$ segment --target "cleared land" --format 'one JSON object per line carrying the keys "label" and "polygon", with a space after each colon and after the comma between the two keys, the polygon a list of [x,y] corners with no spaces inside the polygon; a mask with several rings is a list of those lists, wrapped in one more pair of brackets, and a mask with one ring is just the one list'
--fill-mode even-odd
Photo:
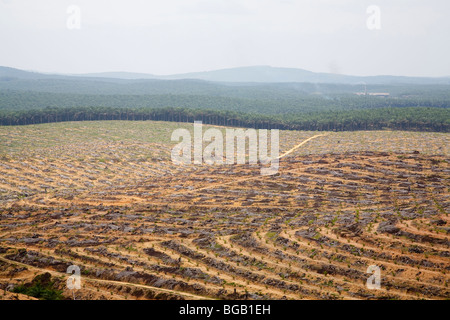
{"label": "cleared land", "polygon": [[[281,160],[279,174],[268,177],[260,176],[260,166],[239,165],[225,166],[175,166],[170,160],[172,130],[179,128],[192,129],[192,125],[162,122],[103,121],[99,122],[76,122],[0,128],[0,289],[0,299],[27,299],[27,295],[12,293],[22,283],[29,289],[40,281],[62,292],[62,297],[71,298],[73,293],[65,288],[67,266],[75,264],[81,267],[83,288],[76,292],[76,299],[304,299],[450,299],[449,185],[450,174],[448,134],[377,131],[373,132],[334,132],[311,141]],[[280,136],[280,155],[318,132],[281,131]],[[381,268],[381,290],[370,290],[366,288],[367,267],[374,264]]]}

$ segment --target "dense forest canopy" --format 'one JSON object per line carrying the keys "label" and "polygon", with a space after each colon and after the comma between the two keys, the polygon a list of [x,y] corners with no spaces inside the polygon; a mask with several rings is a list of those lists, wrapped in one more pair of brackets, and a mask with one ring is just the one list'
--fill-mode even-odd
{"label": "dense forest canopy", "polygon": [[[9,76],[0,77],[0,125],[17,125],[59,121],[120,120],[146,120],[187,121],[202,120],[206,123],[247,127],[319,130],[368,130],[388,128],[392,129],[448,132],[450,124],[450,84],[385,84],[281,83],[224,83],[199,80],[159,80],[151,79],[129,80],[120,79],[38,76],[26,73],[19,77]],[[370,95],[381,92],[382,96]]]}
{"label": "dense forest canopy", "polygon": [[192,109],[188,108],[125,108],[103,107],[81,107],[53,108],[49,107],[42,109],[34,109],[19,111],[0,111],[0,125],[23,125],[53,122],[72,121],[126,120],[141,121],[149,120],[186,122],[201,121],[206,124],[247,127],[262,129],[323,130],[334,130],[338,131],[395,129],[400,130],[427,131],[448,132],[450,128],[450,109],[417,107],[367,109],[348,111],[327,111],[297,114],[267,115],[237,112],[225,110]]}

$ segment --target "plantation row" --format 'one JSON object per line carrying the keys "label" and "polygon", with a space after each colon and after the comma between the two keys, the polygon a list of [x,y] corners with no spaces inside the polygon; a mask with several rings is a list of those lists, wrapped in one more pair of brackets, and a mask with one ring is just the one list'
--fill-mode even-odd
{"label": "plantation row", "polygon": [[126,120],[137,121],[144,121],[148,120],[163,121],[188,122],[201,121],[206,124],[217,125],[245,127],[260,129],[268,129],[328,131],[380,130],[384,129],[422,131],[448,132],[450,128],[450,110],[446,108],[431,108],[419,107],[397,108],[386,108],[344,111],[333,111],[272,116],[220,110],[190,109],[180,108],[142,108],[138,109],[124,108],[97,107],[57,108],[49,108],[18,111],[0,111],[0,125],[24,125],[57,122],[74,121]]}
{"label": "plantation row", "polygon": [[[104,158],[114,149],[80,143],[70,146],[76,156],[53,158],[29,156],[0,163],[0,182],[4,190],[0,203],[6,204],[0,217],[0,289],[12,288],[17,292],[41,298],[58,298],[60,289],[64,298],[72,298],[73,294],[60,279],[66,279],[69,265],[80,266],[83,287],[75,293],[78,299],[252,299],[384,299],[448,299],[450,228],[448,194],[448,157],[415,152],[397,153],[367,151],[336,154],[315,154],[283,158],[280,164],[280,173],[269,178],[261,176],[259,168],[248,166],[173,166],[170,161],[86,161],[85,156],[91,151]],[[380,267],[381,285],[380,290],[368,290],[369,266]],[[56,271],[55,286],[43,286],[37,293],[30,288],[49,271]],[[131,155],[129,142],[123,145]],[[385,139],[384,144],[388,149],[391,141]],[[161,291],[172,296],[157,296]],[[21,189],[25,181],[29,189]],[[375,140],[377,133],[370,133]]]}

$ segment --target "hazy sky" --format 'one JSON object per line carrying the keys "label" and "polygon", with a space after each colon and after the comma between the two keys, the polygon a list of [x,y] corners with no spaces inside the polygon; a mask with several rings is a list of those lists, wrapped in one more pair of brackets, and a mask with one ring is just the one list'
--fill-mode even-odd
{"label": "hazy sky", "polygon": [[[450,76],[450,0],[192,0],[0,0],[0,65],[45,72],[78,73],[113,71],[126,71],[159,74],[170,74],[255,65],[301,68],[313,71],[361,75],[386,74],[416,76]],[[380,29],[370,30],[365,22],[374,14],[365,12],[371,4],[380,7]],[[76,26],[76,15],[67,12],[69,5],[76,5],[80,10],[80,29],[69,29],[67,24]]]}

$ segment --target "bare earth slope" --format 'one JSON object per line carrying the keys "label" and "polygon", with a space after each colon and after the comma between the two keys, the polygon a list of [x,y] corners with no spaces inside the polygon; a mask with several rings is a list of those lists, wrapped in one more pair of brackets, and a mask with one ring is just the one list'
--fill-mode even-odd
{"label": "bare earth slope", "polygon": [[[90,299],[415,299],[450,299],[449,180],[450,176],[448,134],[395,132],[359,132],[333,133],[310,141],[281,159],[279,173],[273,176],[261,176],[259,166],[241,165],[215,166],[176,166],[170,160],[170,132],[179,127],[191,129],[192,125],[151,122],[80,122],[18,127],[0,127],[0,289],[0,299],[27,299],[27,296],[11,292],[20,284],[30,285],[35,277],[49,272],[57,288],[65,298]],[[280,132],[281,155],[317,132]],[[72,292],[65,287],[67,267],[75,264],[81,268],[82,289]],[[371,274],[366,271],[371,264],[381,268],[381,289],[369,290],[365,283]]]}

